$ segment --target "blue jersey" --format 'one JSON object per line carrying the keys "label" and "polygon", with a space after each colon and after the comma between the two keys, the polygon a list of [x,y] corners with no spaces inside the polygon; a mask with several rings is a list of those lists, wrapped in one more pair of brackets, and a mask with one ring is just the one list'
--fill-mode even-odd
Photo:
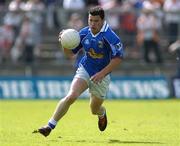
{"label": "blue jersey", "polygon": [[81,41],[80,45],[76,48],[72,50],[75,55],[80,49],[84,49],[85,54],[84,56],[79,63],[79,64],[83,65],[83,66],[90,76],[90,77],[94,75],[96,73],[100,71],[105,67],[108,65],[112,58],[118,57],[123,58],[123,46],[121,42],[119,37],[115,34],[106,22],[104,22],[104,24],[101,30],[98,34],[94,35],[92,33],[89,27],[86,27],[80,30],[79,34],[80,34]]}

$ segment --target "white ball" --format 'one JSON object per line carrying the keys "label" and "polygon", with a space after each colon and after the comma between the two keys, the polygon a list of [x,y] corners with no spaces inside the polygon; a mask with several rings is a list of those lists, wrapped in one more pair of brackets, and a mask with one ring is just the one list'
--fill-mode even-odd
{"label": "white ball", "polygon": [[77,31],[74,29],[66,29],[66,31],[65,29],[61,35],[61,37],[60,41],[63,48],[69,49],[73,49],[77,47],[80,43],[80,37],[78,31]]}

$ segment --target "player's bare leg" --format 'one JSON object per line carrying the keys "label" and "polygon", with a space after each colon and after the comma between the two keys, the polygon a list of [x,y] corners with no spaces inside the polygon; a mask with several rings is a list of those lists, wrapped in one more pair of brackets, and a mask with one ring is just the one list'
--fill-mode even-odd
{"label": "player's bare leg", "polygon": [[104,99],[102,99],[92,95],[91,98],[90,102],[90,106],[92,114],[97,115],[98,115],[98,126],[100,131],[104,131],[106,129],[107,123],[107,119],[105,107],[102,106]]}
{"label": "player's bare leg", "polygon": [[75,78],[72,83],[71,86],[70,90],[67,96],[61,100],[60,101],[56,108],[56,109],[52,117],[55,121],[59,121],[65,114],[68,110],[71,104],[74,103],[74,102],[81,94],[83,92],[88,88],[86,81],[83,81],[85,80],[79,78]]}
{"label": "player's bare leg", "polygon": [[45,136],[48,136],[50,133],[52,129],[54,129],[58,121],[65,115],[69,108],[72,103],[74,103],[74,102],[81,94],[83,92],[88,88],[88,86],[85,80],[78,78],[74,78],[71,85],[69,93],[68,92],[67,96],[60,100],[55,110],[53,115],[50,120],[49,119],[48,125],[42,127],[38,129],[38,132]]}

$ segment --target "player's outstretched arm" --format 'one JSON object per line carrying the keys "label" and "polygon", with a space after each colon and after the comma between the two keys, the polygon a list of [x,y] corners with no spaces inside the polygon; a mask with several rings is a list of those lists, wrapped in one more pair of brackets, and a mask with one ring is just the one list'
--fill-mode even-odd
{"label": "player's outstretched arm", "polygon": [[92,76],[91,79],[93,82],[97,83],[101,82],[104,77],[108,74],[112,72],[120,63],[121,62],[121,58],[117,57],[116,57],[112,59],[108,65],[99,72]]}
{"label": "player's outstretched arm", "polygon": [[122,59],[120,57],[116,57],[114,58],[113,58],[107,66],[103,69],[101,71],[105,76],[110,73],[116,68],[118,68],[116,67],[120,65],[118,64],[120,64]]}
{"label": "player's outstretched arm", "polygon": [[63,48],[64,53],[66,56],[67,57],[70,59],[74,57],[74,54],[71,52],[73,51],[66,48]]}

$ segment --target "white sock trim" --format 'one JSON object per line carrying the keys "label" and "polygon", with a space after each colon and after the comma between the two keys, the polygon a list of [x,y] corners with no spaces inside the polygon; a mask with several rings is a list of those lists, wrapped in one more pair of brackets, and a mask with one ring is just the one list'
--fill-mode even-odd
{"label": "white sock trim", "polygon": [[53,124],[55,127],[57,125],[57,121],[55,121],[52,117],[49,121],[49,123]]}
{"label": "white sock trim", "polygon": [[103,118],[106,112],[106,111],[105,109],[102,115],[98,115],[99,118]]}

